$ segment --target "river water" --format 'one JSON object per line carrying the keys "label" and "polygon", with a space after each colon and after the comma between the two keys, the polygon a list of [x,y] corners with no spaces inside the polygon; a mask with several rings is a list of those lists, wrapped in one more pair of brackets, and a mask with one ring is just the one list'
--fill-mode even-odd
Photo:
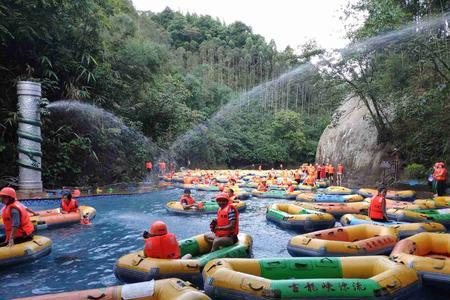
{"label": "river water", "polygon": [[[178,199],[183,191],[179,189],[170,189],[140,195],[88,197],[79,199],[80,204],[94,206],[98,213],[91,226],[73,225],[69,227],[39,232],[38,234],[49,237],[53,242],[52,254],[31,263],[0,270],[0,299],[6,299],[50,293],[88,289],[121,284],[113,274],[114,263],[119,257],[143,248],[142,232],[147,229],[153,221],[162,220],[168,225],[169,231],[175,233],[178,239],[184,239],[208,231],[212,215],[196,216],[182,216],[170,214],[165,210],[164,205],[167,201]],[[255,258],[276,257],[289,257],[286,248],[289,238],[296,233],[284,231],[265,220],[265,208],[273,199],[254,199],[247,201],[247,208],[240,216],[240,230],[253,236],[253,253]],[[25,203],[34,210],[41,210],[58,207],[59,201],[34,201]],[[426,289],[414,299],[449,299],[443,295]],[[213,197],[211,193],[193,191],[194,198],[199,200]]]}

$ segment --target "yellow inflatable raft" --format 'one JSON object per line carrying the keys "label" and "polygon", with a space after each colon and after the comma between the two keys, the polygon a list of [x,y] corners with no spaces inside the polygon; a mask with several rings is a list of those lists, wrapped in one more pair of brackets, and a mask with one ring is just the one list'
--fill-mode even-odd
{"label": "yellow inflatable raft", "polygon": [[[389,190],[387,193],[386,198],[394,200],[396,200],[411,201],[415,199],[416,195],[415,191],[411,190],[395,191]],[[378,190],[372,189],[362,188],[357,191],[357,193],[365,197],[372,197],[378,194]]]}
{"label": "yellow inflatable raft", "polygon": [[423,232],[445,232],[446,228],[442,224],[433,222],[427,223],[409,223],[393,221],[385,222],[379,222],[371,220],[371,218],[365,215],[357,214],[345,214],[340,220],[341,224],[345,226],[363,224],[373,224],[390,227],[396,229],[398,235],[400,239],[414,235]]}
{"label": "yellow inflatable raft", "polygon": [[0,267],[2,267],[30,262],[42,257],[46,256],[50,254],[52,245],[52,241],[48,238],[43,236],[34,236],[32,241],[16,244],[12,247],[0,247]]}
{"label": "yellow inflatable raft", "polygon": [[352,226],[328,229],[309,233],[293,237],[289,242],[287,248],[290,255],[295,256],[348,256],[377,255],[390,253],[397,241],[397,233],[395,229],[383,226],[368,224],[361,224]]}
{"label": "yellow inflatable raft", "polygon": [[345,187],[339,186],[331,186],[327,188],[326,188],[324,192],[327,194],[342,195],[349,195],[354,193],[353,190]]}
{"label": "yellow inflatable raft", "polygon": [[17,299],[18,300],[73,300],[90,299],[113,300],[125,299],[134,300],[211,300],[208,296],[193,288],[189,282],[186,282],[176,278],[142,282],[132,284],[87,290],[53,294]]}
{"label": "yellow inflatable raft", "polygon": [[252,239],[250,235],[241,232],[238,236],[238,243],[210,253],[211,245],[206,242],[203,235],[198,235],[188,239],[179,241],[180,251],[181,256],[188,254],[192,255],[193,259],[160,259],[144,257],[143,250],[123,256],[117,260],[114,271],[117,278],[124,282],[137,282],[163,278],[178,277],[184,280],[187,280],[195,284],[201,284],[201,271],[206,263],[213,259],[225,257],[232,257],[243,258],[251,256],[252,248]]}
{"label": "yellow inflatable raft", "polygon": [[369,207],[369,203],[361,201],[362,202],[342,203],[314,203],[300,202],[296,202],[296,205],[300,206],[304,208],[332,214],[335,217],[340,217],[345,214],[362,214],[367,213]]}
{"label": "yellow inflatable raft", "polygon": [[261,299],[378,299],[396,299],[405,298],[420,289],[420,281],[416,272],[402,265],[394,263],[384,256],[365,256],[363,257],[352,257],[330,258],[326,257],[308,258],[231,259],[220,259],[209,262],[205,267],[203,272],[205,292],[212,298],[225,300],[236,299],[254,300]]}
{"label": "yellow inflatable raft", "polygon": [[438,233],[420,233],[400,241],[395,247],[390,256],[391,260],[405,265],[417,271],[425,280],[439,282],[450,285],[450,234]]}
{"label": "yellow inflatable raft", "polygon": [[295,200],[302,202],[309,202],[336,203],[340,203],[357,202],[362,201],[365,199],[360,195],[355,194],[351,195],[346,195],[324,194],[302,193],[301,193],[296,196]]}

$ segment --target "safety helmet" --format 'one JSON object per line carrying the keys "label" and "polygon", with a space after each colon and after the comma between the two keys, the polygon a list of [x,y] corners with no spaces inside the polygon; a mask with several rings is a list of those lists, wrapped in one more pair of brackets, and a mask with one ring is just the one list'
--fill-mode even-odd
{"label": "safety helmet", "polygon": [[153,223],[150,228],[150,234],[154,236],[158,236],[167,234],[167,227],[165,223],[161,221],[157,221]]}
{"label": "safety helmet", "polygon": [[229,195],[226,193],[220,193],[220,194],[216,196],[216,202],[220,199],[224,199],[228,201],[229,201]]}
{"label": "safety helmet", "polygon": [[17,197],[15,189],[10,187],[6,187],[1,190],[0,191],[0,196],[6,196],[14,199],[17,200]]}

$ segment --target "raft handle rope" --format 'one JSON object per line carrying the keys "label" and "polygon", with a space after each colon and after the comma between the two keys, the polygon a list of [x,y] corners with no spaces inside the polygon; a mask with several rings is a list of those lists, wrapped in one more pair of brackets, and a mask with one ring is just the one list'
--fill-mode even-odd
{"label": "raft handle rope", "polygon": [[103,293],[101,295],[96,297],[91,295],[89,295],[88,294],[87,299],[98,300],[96,299],[101,299],[107,296],[105,295],[107,294]]}
{"label": "raft handle rope", "polygon": [[250,288],[251,289],[254,291],[260,291],[265,287],[263,286],[257,288],[254,288],[250,282],[248,285]]}
{"label": "raft handle rope", "polygon": [[198,264],[194,265],[192,265],[186,264],[186,267],[189,268],[194,269],[198,269],[199,267],[199,265]]}

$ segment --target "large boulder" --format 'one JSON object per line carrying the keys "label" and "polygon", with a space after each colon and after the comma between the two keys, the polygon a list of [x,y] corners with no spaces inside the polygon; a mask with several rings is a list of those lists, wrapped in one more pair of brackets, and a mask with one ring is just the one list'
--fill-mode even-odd
{"label": "large boulder", "polygon": [[344,165],[347,184],[356,185],[373,185],[377,184],[381,177],[383,170],[380,166],[384,160],[393,160],[389,154],[393,151],[391,145],[387,144],[382,145],[377,142],[377,132],[375,127],[372,123],[369,113],[363,102],[358,97],[354,96],[347,99],[336,111],[333,115],[332,121],[324,131],[321,137],[317,148],[316,159],[317,163],[324,163],[329,162],[336,166],[339,162]]}

